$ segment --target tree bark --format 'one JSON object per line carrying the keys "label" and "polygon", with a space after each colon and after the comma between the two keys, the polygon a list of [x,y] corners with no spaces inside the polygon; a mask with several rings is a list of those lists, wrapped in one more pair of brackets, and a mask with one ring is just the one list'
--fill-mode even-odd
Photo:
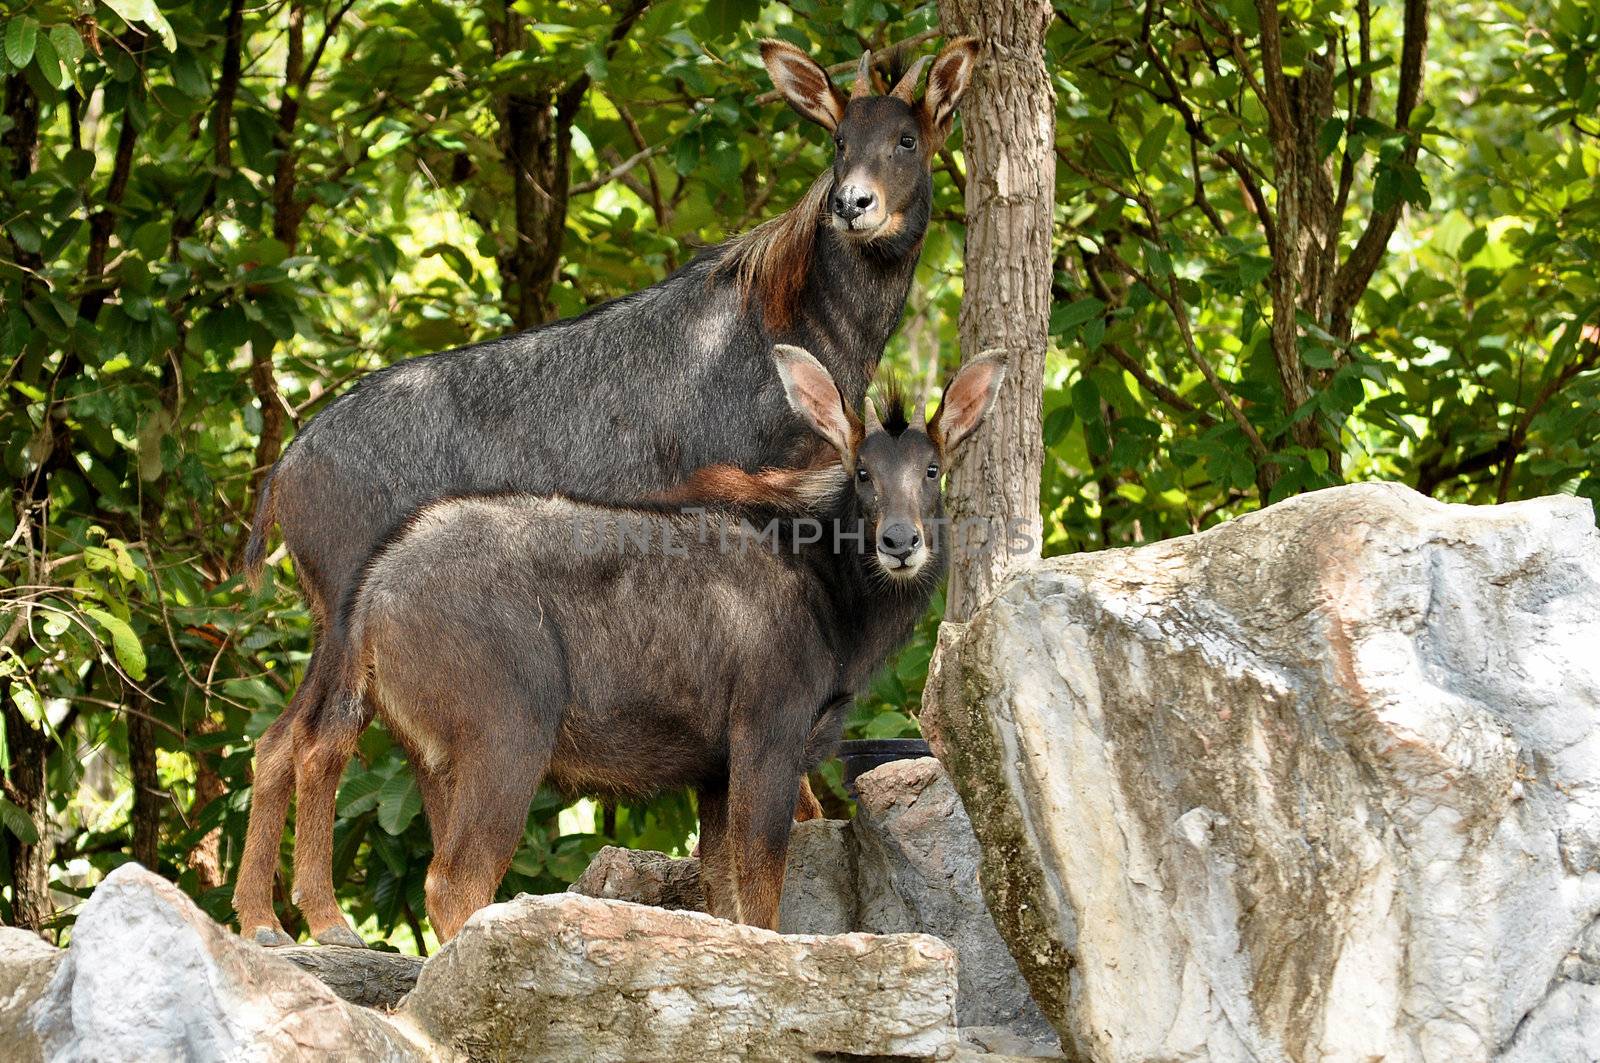
{"label": "tree bark", "polygon": [[159,786],[153,725],[148,715],[154,706],[145,698],[135,695],[133,707],[135,711],[128,713],[126,719],[130,774],[132,782],[131,849],[133,858],[147,869],[159,873],[158,844],[162,802],[164,798]]}
{"label": "tree bark", "polygon": [[9,867],[12,883],[12,919],[14,924],[42,933],[54,913],[49,887],[51,844],[46,773],[51,737],[25,717],[15,699],[5,698],[2,709],[6,744],[10,765],[4,780],[4,796],[27,814],[37,834],[36,841],[25,841],[13,833],[6,836],[9,847]]}
{"label": "tree bark", "polygon": [[[0,831],[6,845],[12,884],[12,920],[15,925],[41,932],[54,913],[48,885],[51,859],[46,774],[51,737],[26,718],[14,698],[0,699],[0,722],[3,726],[9,767],[0,783],[0,792],[29,816],[38,838],[30,843],[11,833]],[[39,99],[22,74],[6,78],[4,112],[9,124],[0,141],[11,180],[19,183],[31,177],[38,158],[40,118]],[[46,496],[46,469],[40,468],[30,483],[16,485],[13,493],[19,521],[29,521]],[[18,248],[8,234],[11,254],[19,264],[32,271],[42,264],[39,254]],[[7,641],[21,633],[19,615],[7,632]],[[34,282],[25,278],[23,290],[30,290]],[[46,422],[54,433],[55,420],[47,416]],[[30,553],[29,580],[34,578]]]}
{"label": "tree bark", "polygon": [[[227,882],[221,851],[222,831],[220,825],[203,836],[188,856],[188,863],[195,872],[202,888],[207,890],[219,888]],[[217,770],[220,751],[210,750],[194,754],[196,765],[195,798],[193,804],[193,814],[198,819],[214,801],[226,796],[227,788]],[[221,722],[208,712],[189,733],[195,737],[215,734],[223,729]]]}
{"label": "tree bark", "polygon": [[[518,329],[548,321],[553,313],[549,298],[561,259],[570,192],[570,161],[573,123],[592,79],[584,72],[565,85],[508,92],[496,101],[502,156],[512,187],[512,219],[497,262],[501,278],[502,303]],[[521,16],[506,5],[491,2],[487,7],[492,47],[497,59],[524,47],[526,33]],[[608,60],[648,7],[649,0],[629,0],[612,29],[605,53]]]}
{"label": "tree bark", "polygon": [[[1038,554],[1042,533],[1039,503],[1043,451],[1041,410],[1050,303],[1055,166],[1055,99],[1044,52],[1044,34],[1053,14],[1048,0],[940,0],[941,23],[948,35],[970,34],[982,41],[982,52],[961,109],[967,171],[965,277],[959,332],[964,358],[995,347],[1009,351],[1008,370],[1000,395],[986,422],[951,467],[950,494],[952,564],[946,618],[964,622],[1017,560]],[[1019,521],[1029,537],[1026,547],[1008,534],[1007,521]]]}

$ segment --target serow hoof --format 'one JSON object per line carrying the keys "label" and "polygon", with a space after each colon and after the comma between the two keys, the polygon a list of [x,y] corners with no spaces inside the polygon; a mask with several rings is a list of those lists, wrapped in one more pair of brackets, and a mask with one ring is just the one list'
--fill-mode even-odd
{"label": "serow hoof", "polygon": [[367,948],[366,942],[348,926],[336,925],[316,934],[315,939],[322,945],[334,945],[357,948]]}
{"label": "serow hoof", "polygon": [[269,927],[261,926],[254,929],[250,937],[256,944],[267,948],[294,945],[295,941],[280,929]]}

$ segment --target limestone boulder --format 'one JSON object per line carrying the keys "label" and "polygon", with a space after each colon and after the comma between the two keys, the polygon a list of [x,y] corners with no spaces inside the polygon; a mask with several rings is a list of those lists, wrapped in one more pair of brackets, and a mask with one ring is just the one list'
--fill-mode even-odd
{"label": "limestone boulder", "polygon": [[1588,502],[1560,497],[1485,508],[1444,505],[1396,485],[1362,484],[1304,495],[1201,534],[1146,547],[1051,559],[1022,570],[962,628],[946,627],[925,697],[923,724],[957,783],[983,849],[982,879],[992,913],[1070,1054],[1097,1061],[1592,1060],[1600,1057],[1600,989],[1591,977],[1600,901],[1600,537]]}
{"label": "limestone boulder", "polygon": [[375,949],[328,945],[297,946],[276,947],[270,950],[271,957],[287,960],[325,984],[344,1000],[365,1007],[392,1010],[414,986],[424,962],[420,957]]}
{"label": "limestone boulder", "polygon": [[34,1063],[44,1058],[32,1026],[34,1005],[44,995],[65,953],[31,932],[13,927],[0,927],[0,1046],[7,1046],[6,1057],[16,1063]]}
{"label": "limestone boulder", "polygon": [[828,1054],[946,1059],[955,1053],[956,960],[951,947],[927,935],[785,935],[682,912],[568,893],[524,898],[482,909],[424,967],[416,987],[395,1017],[453,1058],[475,1059],[604,1061],[697,1060],[795,1061]]}
{"label": "limestone boulder", "polygon": [[1005,1027],[1016,1038],[1048,1043],[1054,1039],[984,901],[979,881],[981,852],[960,798],[938,759],[928,758],[890,762],[856,778],[857,815],[850,823],[856,855],[859,910],[854,929],[875,933],[916,932],[931,934],[951,944],[958,954],[960,993],[957,1014],[962,1027]]}
{"label": "limestone boulder", "polygon": [[581,876],[568,888],[570,892],[603,899],[618,899],[673,910],[702,910],[704,906],[700,861],[695,858],[674,858],[662,853],[605,845],[596,854]]}
{"label": "limestone boulder", "polygon": [[[1047,1054],[1060,1050],[1056,1035],[1032,999],[1026,983],[987,910],[978,882],[979,847],[957,793],[936,758],[886,763],[857,778],[857,814],[852,820],[813,820],[793,825],[778,927],[783,934],[926,933],[942,939],[956,949],[959,969],[958,1018],[961,1026],[990,1029],[989,1039]],[[605,847],[569,891],[599,898],[624,900],[676,910],[700,908],[699,860],[673,859],[659,853]]]}
{"label": "limestone boulder", "polygon": [[[850,822],[820,819],[794,824],[790,838],[784,890],[779,917],[779,930],[786,934],[838,934],[858,930],[854,872],[855,856],[849,833]],[[597,898],[622,900],[673,910],[701,911],[704,907],[700,861],[695,857],[673,858],[658,852],[607,846],[600,849],[582,875],[569,888],[569,892]]]}
{"label": "limestone boulder", "polygon": [[[857,875],[857,855],[851,821],[818,819],[794,824],[790,838],[784,889],[780,904],[779,929],[786,934],[836,934],[867,930],[858,920]],[[902,932],[920,929],[902,925],[891,932]]]}
{"label": "limestone boulder", "polygon": [[376,1013],[347,1003],[314,976],[217,925],[176,887],[135,864],[126,864],[109,874],[85,904],[73,928],[71,945],[56,963],[49,985],[28,1008],[32,1037],[19,1056],[64,1061],[237,1060],[354,1059],[402,1062],[432,1058],[432,1052],[413,1043]]}

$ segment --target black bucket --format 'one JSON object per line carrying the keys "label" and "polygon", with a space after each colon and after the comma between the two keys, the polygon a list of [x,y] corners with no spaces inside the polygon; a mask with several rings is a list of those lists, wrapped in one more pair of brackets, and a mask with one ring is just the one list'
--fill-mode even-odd
{"label": "black bucket", "polygon": [[894,761],[914,759],[933,756],[928,743],[922,739],[867,739],[842,741],[839,746],[838,756],[843,765],[845,786],[851,794],[855,794],[855,781],[857,777],[880,766]]}

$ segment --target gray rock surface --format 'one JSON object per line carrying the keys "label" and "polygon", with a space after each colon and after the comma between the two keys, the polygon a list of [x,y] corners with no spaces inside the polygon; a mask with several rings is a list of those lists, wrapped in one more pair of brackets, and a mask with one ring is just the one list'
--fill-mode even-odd
{"label": "gray rock surface", "polygon": [[788,936],[692,914],[567,893],[518,899],[481,910],[428,964],[397,1017],[458,1058],[596,1061],[697,1060],[794,1061],[820,1054],[908,1056],[945,1059],[955,1052],[955,955],[947,944],[923,935]]}
{"label": "gray rock surface", "polygon": [[[957,949],[960,978],[958,1013],[961,1026],[1009,1027],[1013,1049],[1023,1045],[1043,1054],[1060,1051],[1056,1033],[1029,995],[1028,986],[987,911],[978,881],[980,850],[958,795],[936,758],[886,764],[857,778],[857,816],[851,820],[814,820],[793,825],[778,929],[786,934],[928,933]],[[699,861],[670,858],[658,853],[608,847],[601,850],[570,892],[681,910],[699,906]]]}
{"label": "gray rock surface", "polygon": [[836,934],[864,930],[857,920],[856,877],[856,854],[848,821],[817,819],[795,824],[791,833],[783,896],[780,907],[779,930],[786,934]]}
{"label": "gray rock surface", "polygon": [[4,1057],[11,1063],[34,1063],[44,1058],[32,1028],[32,1007],[44,994],[65,953],[31,932],[13,927],[0,927],[0,1045],[4,1050]]}
{"label": "gray rock surface", "polygon": [[[780,910],[779,929],[784,934],[837,934],[857,930],[854,890],[854,852],[849,842],[847,821],[813,820],[794,824],[790,840],[783,899]],[[695,858],[673,858],[658,852],[607,846],[600,849],[579,879],[567,891],[596,898],[621,900],[673,910],[700,911],[704,908],[700,861]]]}
{"label": "gray rock surface", "polygon": [[392,1010],[414,986],[424,962],[423,958],[374,949],[327,945],[311,946],[288,946],[273,948],[270,953],[272,957],[284,959],[316,977],[346,1001],[360,1006]]}
{"label": "gray rock surface", "polygon": [[987,909],[979,882],[981,852],[960,798],[939,761],[931,757],[887,763],[856,779],[857,815],[850,823],[857,856],[858,913],[853,929],[876,933],[918,932],[931,934],[949,943],[958,953],[960,988],[958,1016],[961,1027],[1008,1027],[1015,1034],[1036,1042],[1054,1042],[1053,1030],[1031,997],[1018,967]]}
{"label": "gray rock surface", "polygon": [[990,909],[1071,1054],[1091,1061],[1439,1061],[1600,1059],[1600,988],[1587,979],[1600,900],[1600,541],[1589,502],[1561,497],[1493,507],[1445,506],[1396,485],[1361,484],[1300,496],[1201,534],[1151,546],[1041,561],[1021,571],[961,629],[947,626],[925,696],[923,724],[955,778],[984,850],[983,880]]}
{"label": "gray rock surface", "polygon": [[597,852],[582,875],[568,888],[570,892],[603,899],[618,899],[673,910],[702,911],[704,903],[699,860],[694,858],[673,858],[658,852],[604,846]]}
{"label": "gray rock surface", "polygon": [[35,1041],[26,1048],[50,1060],[113,1063],[161,1060],[230,1061],[320,1059],[406,1061],[430,1058],[376,1013],[344,1002],[318,979],[214,923],[177,888],[135,864],[125,864],[108,875],[83,908],[75,924],[71,944],[56,967],[47,989],[30,1008]]}

